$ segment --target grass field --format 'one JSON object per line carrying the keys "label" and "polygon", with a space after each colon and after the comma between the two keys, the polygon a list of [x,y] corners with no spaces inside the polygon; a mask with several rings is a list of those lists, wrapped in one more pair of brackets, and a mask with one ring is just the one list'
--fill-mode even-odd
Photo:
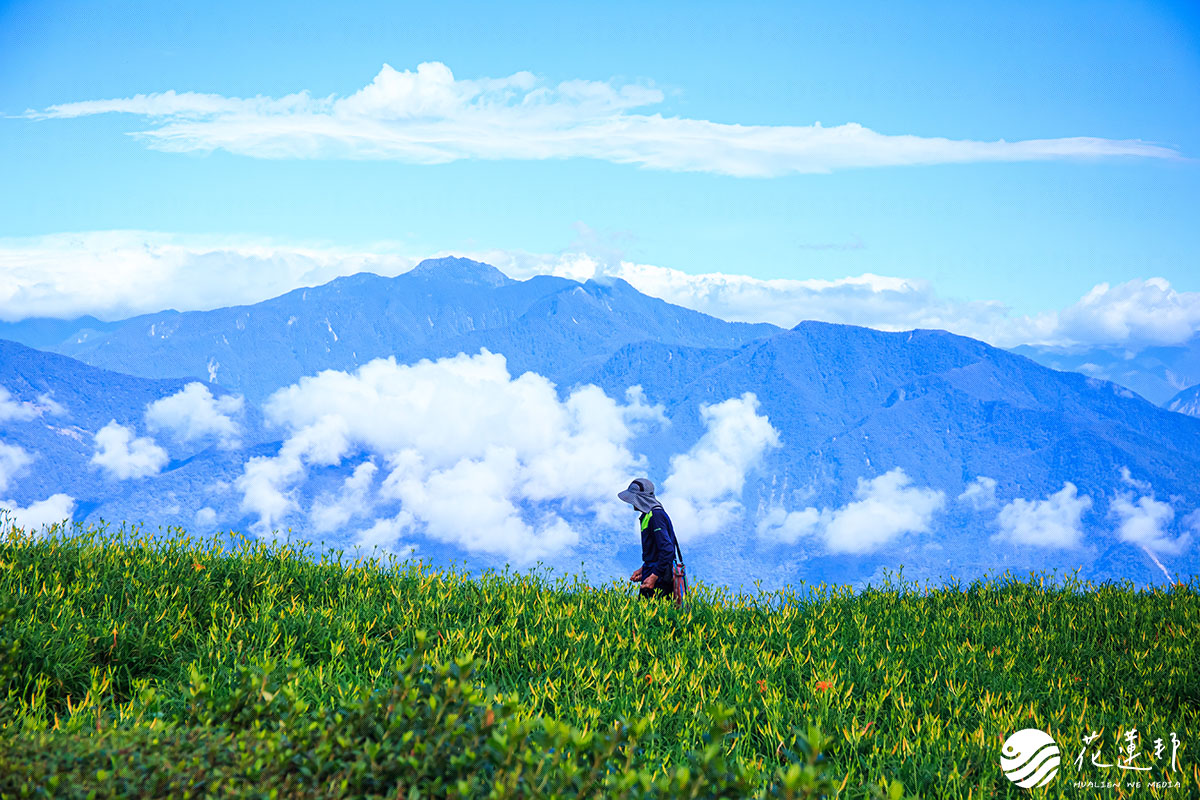
{"label": "grass field", "polygon": [[[159,545],[93,527],[33,540],[10,532],[0,544],[0,597],[13,608],[4,631],[11,647],[7,705],[0,745],[10,767],[34,753],[88,749],[88,740],[125,730],[181,731],[201,698],[212,708],[248,681],[262,680],[263,715],[284,687],[296,713],[335,727],[337,710],[371,690],[391,685],[399,663],[423,639],[423,659],[465,667],[488,699],[503,703],[514,720],[553,719],[590,732],[610,730],[615,720],[646,722],[631,765],[667,777],[694,752],[718,750],[764,789],[796,760],[832,780],[831,797],[874,797],[871,789],[897,781],[913,797],[1200,797],[1196,736],[1200,734],[1200,608],[1196,580],[1163,592],[1014,575],[943,589],[897,583],[853,594],[846,588],[817,586],[812,593],[733,596],[697,582],[687,608],[639,600],[628,585],[591,587],[579,580],[505,571],[472,578],[411,563],[384,565],[335,558],[309,559],[297,547],[250,544],[230,553],[177,532]],[[1000,746],[1011,733],[1031,726],[1050,732],[1061,749],[1060,771],[1049,786],[1032,791],[1016,788],[1000,770]],[[1098,745],[1101,763],[1115,763],[1130,727],[1139,732],[1137,765],[1153,765],[1149,773],[1102,768],[1089,763]],[[1074,782],[1134,779],[1166,787],[1082,789]],[[704,712],[716,704],[728,710],[723,737]],[[226,727],[249,724],[252,708],[224,715]],[[1091,732],[1101,733],[1080,770],[1074,762]],[[1160,736],[1167,750],[1153,761],[1153,740]],[[1171,769],[1171,731],[1180,743]],[[18,797],[18,780],[0,786]]]}

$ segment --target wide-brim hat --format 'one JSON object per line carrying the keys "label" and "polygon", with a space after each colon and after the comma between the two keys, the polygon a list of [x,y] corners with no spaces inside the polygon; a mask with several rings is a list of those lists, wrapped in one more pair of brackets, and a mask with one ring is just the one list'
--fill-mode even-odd
{"label": "wide-brim hat", "polygon": [[654,484],[647,478],[635,478],[629,485],[627,489],[617,494],[618,498],[625,502],[636,505],[635,500],[639,496],[645,498],[654,498]]}

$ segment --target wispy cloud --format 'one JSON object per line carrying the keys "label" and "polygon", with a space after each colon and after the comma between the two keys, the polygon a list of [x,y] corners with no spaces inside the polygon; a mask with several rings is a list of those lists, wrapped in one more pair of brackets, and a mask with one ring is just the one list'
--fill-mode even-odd
{"label": "wispy cloud", "polygon": [[251,98],[174,91],[59,104],[25,113],[30,119],[67,119],[114,112],[148,118],[154,127],[134,133],[154,149],[175,152],[224,150],[249,157],[280,159],[324,158],[381,159],[436,165],[463,159],[540,159],[590,158],[660,170],[706,172],[742,177],[767,177],[865,167],[1117,157],[1178,158],[1176,150],[1138,140],[1114,140],[1087,136],[1017,141],[979,141],[880,133],[853,122],[832,126],[735,124],[634,112],[663,103],[664,93],[648,84],[570,79],[553,87],[527,71],[496,79],[457,79],[443,63],[429,62],[401,72],[385,64],[369,85],[346,97],[312,97],[306,90],[278,98],[258,96]]}
{"label": "wispy cloud", "polygon": [[56,402],[46,394],[41,394],[34,400],[20,400],[14,397],[4,386],[0,385],[0,422],[19,422],[32,420],[47,414],[59,415],[65,412],[62,406]]}
{"label": "wispy cloud", "polygon": [[997,506],[996,491],[997,481],[987,476],[979,476],[967,486],[956,500],[967,505],[978,511]]}

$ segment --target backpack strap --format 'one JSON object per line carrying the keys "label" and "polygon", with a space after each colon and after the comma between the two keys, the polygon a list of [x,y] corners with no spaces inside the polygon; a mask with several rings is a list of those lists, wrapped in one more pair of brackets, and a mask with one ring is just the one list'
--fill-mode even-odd
{"label": "backpack strap", "polygon": [[[680,563],[683,563],[682,555],[679,546],[678,541],[673,529],[673,525],[668,525],[668,531],[670,532],[675,548],[677,559]],[[665,516],[665,509],[662,509],[662,506],[657,506],[655,507],[663,511]]]}

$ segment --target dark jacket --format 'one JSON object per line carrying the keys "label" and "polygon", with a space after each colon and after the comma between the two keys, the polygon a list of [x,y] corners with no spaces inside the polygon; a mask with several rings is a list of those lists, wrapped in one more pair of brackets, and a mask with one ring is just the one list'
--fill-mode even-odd
{"label": "dark jacket", "polygon": [[662,506],[655,506],[649,514],[641,514],[640,519],[643,563],[642,568],[642,578],[646,578],[652,573],[657,575],[657,586],[670,585],[673,581],[673,564],[676,554],[676,541],[671,521]]}

